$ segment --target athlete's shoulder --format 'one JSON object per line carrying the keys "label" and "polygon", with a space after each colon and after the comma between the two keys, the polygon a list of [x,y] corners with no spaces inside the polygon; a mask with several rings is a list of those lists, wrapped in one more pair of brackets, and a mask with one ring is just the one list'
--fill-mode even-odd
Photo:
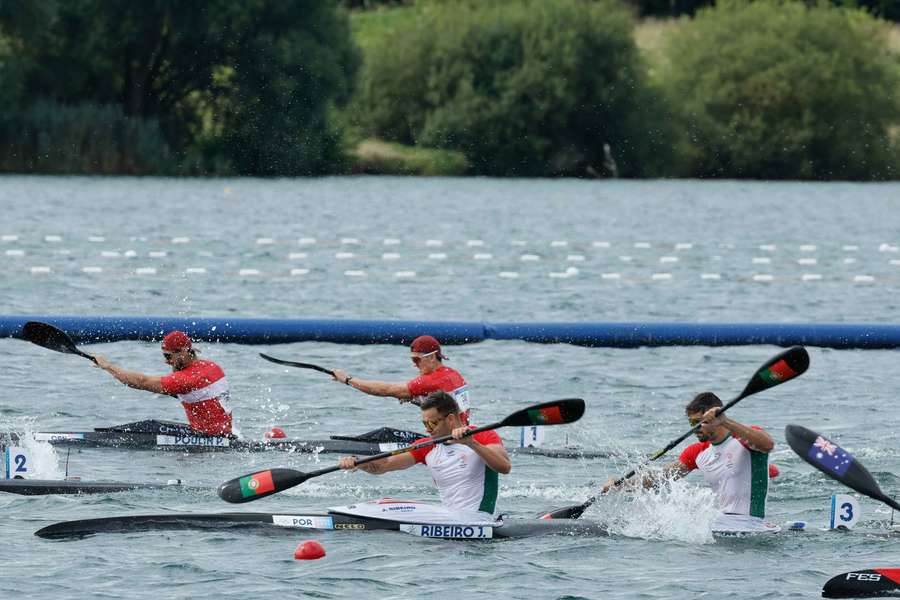
{"label": "athlete's shoulder", "polygon": [[[436,446],[432,445],[427,447],[411,450],[410,453],[417,463],[424,463],[426,457]],[[421,443],[431,441],[433,437],[425,437],[415,440],[411,445],[415,446]]]}
{"label": "athlete's shoulder", "polygon": [[711,445],[709,441],[705,441],[701,442],[696,442],[688,446],[679,456],[678,460],[689,469],[693,470],[697,468],[696,460],[699,455]]}
{"label": "athlete's shoulder", "polygon": [[[492,430],[478,432],[471,437],[483,445],[493,445],[498,444],[502,445],[502,439],[496,431]],[[475,427],[470,425],[469,429],[475,429]]]}

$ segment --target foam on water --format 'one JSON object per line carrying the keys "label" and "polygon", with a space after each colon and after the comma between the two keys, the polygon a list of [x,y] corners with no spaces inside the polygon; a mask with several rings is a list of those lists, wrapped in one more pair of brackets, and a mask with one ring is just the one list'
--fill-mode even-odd
{"label": "foam on water", "polygon": [[656,489],[638,490],[628,493],[612,494],[602,499],[603,521],[608,522],[611,534],[653,540],[671,540],[697,544],[714,542],[710,528],[718,512],[714,495],[710,489],[682,480],[669,480]]}
{"label": "foam on water", "polygon": [[[60,467],[61,463],[59,455],[54,447],[47,443],[34,440],[32,435],[34,431],[34,417],[17,417],[5,419],[0,423],[0,430],[5,434],[16,433],[20,436],[16,446],[26,449],[29,461],[28,468],[28,479],[61,479],[65,477],[64,467]],[[5,465],[1,470],[5,473]]]}

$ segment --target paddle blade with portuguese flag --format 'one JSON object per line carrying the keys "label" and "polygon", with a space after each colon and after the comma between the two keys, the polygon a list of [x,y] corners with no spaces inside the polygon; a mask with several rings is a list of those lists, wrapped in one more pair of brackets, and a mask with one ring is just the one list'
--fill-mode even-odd
{"label": "paddle blade with portuguese flag", "polygon": [[744,397],[774,387],[797,377],[805,372],[809,366],[809,354],[803,346],[794,346],[775,356],[765,363],[748,383],[740,397]]}
{"label": "paddle blade with portuguese flag", "polygon": [[585,412],[585,403],[583,399],[576,398],[551,401],[540,404],[534,405],[510,415],[501,422],[501,426],[533,426],[567,424],[579,420]]}
{"label": "paddle blade with portuguese flag", "polygon": [[844,573],[834,577],[825,584],[822,591],[822,597],[829,598],[893,597],[900,597],[900,568],[875,568]]}
{"label": "paddle blade with portuguese flag", "polygon": [[244,503],[262,498],[297,485],[307,479],[306,474],[292,469],[275,468],[248,474],[222,483],[218,489],[218,496],[229,503]]}
{"label": "paddle blade with portuguese flag", "polygon": [[792,450],[805,461],[830,477],[860,493],[885,503],[896,510],[900,510],[900,504],[884,495],[875,479],[863,465],[851,454],[827,438],[807,428],[797,425],[788,425],[785,429],[785,437]]}

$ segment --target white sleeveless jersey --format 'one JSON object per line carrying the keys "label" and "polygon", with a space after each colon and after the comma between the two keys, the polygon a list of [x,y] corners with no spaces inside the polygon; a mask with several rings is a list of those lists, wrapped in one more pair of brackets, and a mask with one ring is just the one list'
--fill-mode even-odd
{"label": "white sleeveless jersey", "polygon": [[[417,462],[425,464],[429,469],[440,495],[442,505],[449,509],[468,513],[477,512],[491,514],[495,511],[499,485],[498,473],[489,467],[477,453],[467,446],[460,444],[445,445],[439,444],[410,452]],[[502,444],[502,440],[495,431],[485,431],[473,435],[474,439],[483,445]],[[418,443],[432,438],[424,438],[416,441]]]}
{"label": "white sleeveless jersey", "polygon": [[730,435],[717,445],[710,442],[698,442],[689,446],[679,457],[679,461],[691,470],[698,469],[702,472],[705,480],[717,497],[719,508],[725,513],[754,516],[762,519],[765,515],[765,506],[768,487],[768,454],[749,448],[744,441]]}

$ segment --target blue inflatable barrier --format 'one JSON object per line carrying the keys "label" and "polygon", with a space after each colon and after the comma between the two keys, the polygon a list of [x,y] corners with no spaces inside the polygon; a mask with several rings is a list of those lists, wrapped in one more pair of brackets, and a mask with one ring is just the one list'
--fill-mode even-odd
{"label": "blue inflatable barrier", "polygon": [[835,348],[882,349],[900,347],[900,325],[886,324],[704,323],[646,322],[499,322],[300,319],[145,317],[96,317],[30,315],[26,316],[0,316],[0,337],[21,337],[22,326],[29,320],[47,322],[65,330],[78,344],[130,340],[158,341],[170,330],[181,329],[197,340],[258,345],[312,341],[352,344],[409,344],[417,335],[428,334],[449,345],[473,343],[485,340],[520,340],[538,343],[566,343],[585,346],[626,348],[679,345],[728,346],[735,345],[803,345]]}

